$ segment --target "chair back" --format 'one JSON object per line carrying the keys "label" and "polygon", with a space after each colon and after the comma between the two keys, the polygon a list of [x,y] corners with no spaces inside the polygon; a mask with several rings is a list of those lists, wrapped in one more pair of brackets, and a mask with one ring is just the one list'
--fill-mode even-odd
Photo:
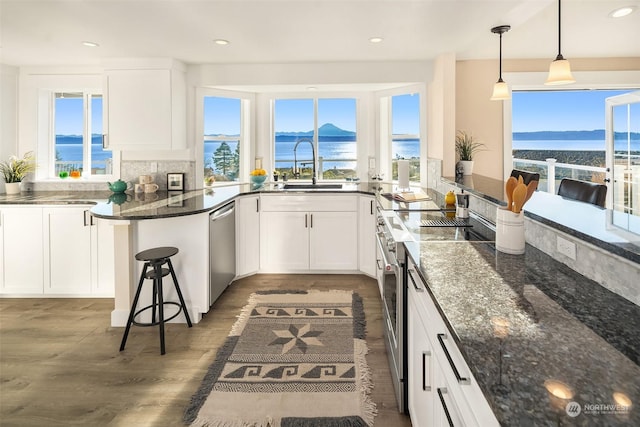
{"label": "chair back", "polygon": [[558,189],[558,195],[567,198],[593,204],[602,207],[606,206],[605,205],[607,189],[606,185],[590,182],[565,178],[562,179]]}
{"label": "chair back", "polygon": [[511,176],[516,178],[517,179],[521,176],[523,177],[523,181],[525,185],[527,185],[532,181],[534,180],[539,181],[540,179],[540,174],[526,171],[516,170],[518,169],[513,169],[511,173]]}

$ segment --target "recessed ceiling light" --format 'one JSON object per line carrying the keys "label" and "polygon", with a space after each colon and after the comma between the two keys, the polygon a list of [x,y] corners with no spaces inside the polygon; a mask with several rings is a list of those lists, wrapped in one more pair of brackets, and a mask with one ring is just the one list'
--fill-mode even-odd
{"label": "recessed ceiling light", "polygon": [[383,41],[383,38],[381,37],[372,37],[368,40],[372,43],[379,43]]}
{"label": "recessed ceiling light", "polygon": [[313,86],[310,86],[306,88],[308,89],[306,90],[311,91],[317,91],[317,87]]}
{"label": "recessed ceiling light", "polygon": [[215,42],[213,43],[220,45],[227,45],[231,43],[227,40],[223,39],[217,39],[213,41]]}
{"label": "recessed ceiling light", "polygon": [[88,41],[84,41],[83,40],[82,45],[89,47],[99,47],[99,44],[94,42]]}
{"label": "recessed ceiling light", "polygon": [[608,15],[613,18],[618,18],[626,16],[632,13],[637,8],[634,6],[626,6],[614,10]]}

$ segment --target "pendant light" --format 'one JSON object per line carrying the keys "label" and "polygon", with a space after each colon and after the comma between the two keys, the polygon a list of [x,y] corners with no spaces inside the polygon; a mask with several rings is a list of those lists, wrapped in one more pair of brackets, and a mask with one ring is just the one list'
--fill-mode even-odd
{"label": "pendant light", "polygon": [[510,91],[508,85],[503,81],[502,76],[502,34],[510,30],[510,25],[504,25],[491,28],[491,32],[499,34],[500,38],[499,69],[499,80],[495,83],[491,100],[505,100],[510,99]]}
{"label": "pendant light", "polygon": [[561,53],[561,0],[558,0],[558,54],[555,60],[550,65],[548,77],[544,85],[561,85],[576,82],[571,73],[569,61],[564,58]]}

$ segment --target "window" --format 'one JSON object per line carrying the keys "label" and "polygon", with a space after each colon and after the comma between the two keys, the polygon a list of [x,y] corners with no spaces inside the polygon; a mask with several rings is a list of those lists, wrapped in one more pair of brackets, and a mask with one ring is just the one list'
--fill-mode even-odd
{"label": "window", "polygon": [[102,95],[97,93],[79,92],[55,92],[54,97],[54,150],[55,156],[51,160],[50,175],[62,178],[71,177],[89,177],[97,175],[112,175],[112,152],[103,149],[102,140],[103,127],[102,122]]}
{"label": "window", "polygon": [[240,150],[242,113],[241,100],[236,98],[230,98],[211,96],[204,96],[204,114],[203,118],[204,126],[204,156],[204,174],[205,182],[234,181],[238,180],[240,172]]}
{"label": "window", "polygon": [[606,176],[605,131],[605,100],[610,97],[629,92],[628,90],[545,90],[541,91],[512,91],[512,140],[513,168],[541,173],[539,188],[555,194],[560,181],[565,178],[604,183]]}
{"label": "window", "polygon": [[397,180],[398,176],[397,159],[406,159],[410,160],[409,177],[410,181],[420,181],[420,96],[417,94],[404,94],[391,97],[391,133],[390,137],[391,145],[391,160],[392,180]]}
{"label": "window", "polygon": [[357,156],[357,137],[356,128],[357,100],[350,98],[321,98],[319,99],[276,99],[274,105],[274,169],[279,173],[303,179],[312,179],[314,166],[313,159],[316,153],[317,177],[323,179],[350,179],[356,176]]}

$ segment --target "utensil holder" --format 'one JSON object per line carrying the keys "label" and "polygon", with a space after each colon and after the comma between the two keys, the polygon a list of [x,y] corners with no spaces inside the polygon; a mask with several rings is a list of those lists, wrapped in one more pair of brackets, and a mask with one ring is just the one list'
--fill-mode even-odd
{"label": "utensil holder", "polygon": [[523,254],[525,250],[524,223],[524,211],[517,214],[505,208],[502,207],[497,209],[496,222],[496,240],[495,244],[498,251],[510,254]]}

